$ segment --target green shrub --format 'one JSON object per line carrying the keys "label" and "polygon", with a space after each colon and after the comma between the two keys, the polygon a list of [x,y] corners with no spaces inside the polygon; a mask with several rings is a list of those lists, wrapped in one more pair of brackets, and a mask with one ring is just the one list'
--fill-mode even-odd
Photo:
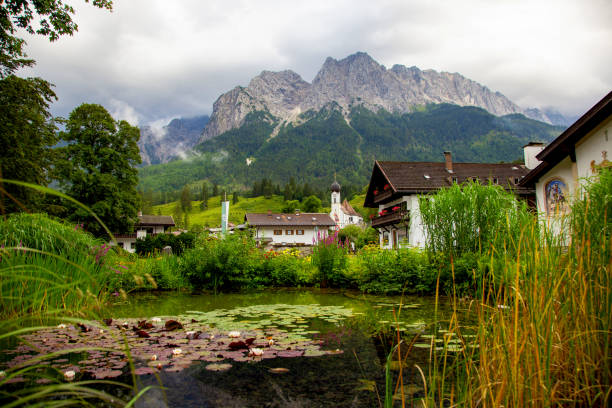
{"label": "green shrub", "polygon": [[212,289],[215,293],[221,290],[233,290],[245,287],[253,287],[257,285],[255,270],[257,258],[256,248],[254,242],[250,236],[242,234],[233,234],[222,239],[208,237],[196,248],[185,251],[179,263],[179,269],[181,273],[195,289]]}
{"label": "green shrub", "polygon": [[127,292],[138,289],[159,290],[176,290],[190,287],[189,283],[181,273],[179,267],[180,258],[174,255],[166,256],[139,258],[132,260],[122,257],[118,263],[112,268],[112,273],[108,283],[108,290],[112,292],[116,292],[122,289]]}
{"label": "green shrub", "polygon": [[425,253],[417,249],[382,250],[375,246],[367,246],[357,255],[358,281],[359,288],[365,292],[390,294],[413,293],[432,293],[435,289],[437,271],[434,264],[430,264],[429,259]]}
{"label": "green shrub", "polygon": [[258,282],[265,285],[280,287],[294,287],[307,286],[312,284],[316,273],[316,268],[306,259],[300,256],[299,251],[295,250],[288,250],[278,253],[273,251],[269,251],[261,254],[260,263],[260,267],[258,271]]}
{"label": "green shrub", "polygon": [[139,255],[146,255],[158,253],[166,246],[171,246],[173,255],[180,255],[187,249],[193,248],[196,240],[196,235],[191,233],[183,233],[178,235],[170,234],[165,234],[147,235],[145,238],[136,240],[135,247],[136,253]]}
{"label": "green shrub", "polygon": [[318,280],[322,287],[332,286],[333,287],[349,287],[350,283],[345,272],[347,265],[347,248],[338,238],[337,232],[333,235],[319,237],[319,243],[314,247],[311,259],[313,264],[318,268]]}

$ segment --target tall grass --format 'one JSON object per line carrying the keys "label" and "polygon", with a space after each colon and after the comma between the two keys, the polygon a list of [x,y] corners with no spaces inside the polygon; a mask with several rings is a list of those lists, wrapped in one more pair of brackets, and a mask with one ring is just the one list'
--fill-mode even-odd
{"label": "tall grass", "polygon": [[[432,353],[429,371],[424,375],[428,392],[421,404],[426,406],[515,407],[610,406],[612,390],[612,305],[610,259],[612,224],[610,220],[612,205],[612,173],[608,170],[601,173],[597,180],[588,182],[581,195],[573,203],[569,217],[565,220],[569,225],[569,238],[550,231],[534,217],[520,223],[518,233],[499,235],[488,249],[483,248],[482,256],[490,260],[479,264],[488,271],[483,276],[479,297],[469,304],[470,310],[476,315],[477,325],[475,348],[466,348],[456,357]],[[456,312],[448,323],[448,330],[461,339],[465,324]],[[456,296],[453,301],[457,311],[461,308]]]}
{"label": "tall grass", "polygon": [[518,202],[513,194],[506,191],[500,186],[489,185],[484,187],[475,181],[460,185],[455,184],[450,188],[441,190],[432,196],[423,196],[420,200],[420,210],[427,237],[428,249],[432,252],[443,253],[453,256],[466,252],[474,252],[486,251],[492,247],[500,248],[505,245],[505,250],[513,250],[521,232],[521,227],[530,217],[527,207],[525,202]]}
{"label": "tall grass", "polygon": [[[45,324],[56,324],[58,320],[95,326],[96,322],[86,321],[84,317],[100,317],[106,296],[105,286],[112,262],[107,244],[83,232],[79,227],[39,214],[15,214],[0,220],[0,351],[19,342],[22,335],[46,328]],[[8,407],[32,406],[37,407],[92,406],[109,406],[130,407],[151,387],[139,389],[134,385],[108,381],[97,381],[80,379],[78,373],[74,381],[65,379],[66,374],[52,367],[48,361],[62,354],[87,351],[83,349],[67,349],[41,356],[24,356],[20,364],[0,371],[0,405]],[[133,396],[128,402],[102,390],[109,387],[130,389]],[[59,196],[71,201],[75,200],[47,188],[14,181],[2,180]],[[129,351],[126,346],[126,354],[131,361]]]}
{"label": "tall grass", "polygon": [[38,214],[17,213],[10,216],[0,224],[0,318],[5,319],[27,315],[48,314],[52,312],[73,313],[84,315],[83,311],[99,309],[105,297],[104,285],[109,274],[108,261],[108,247],[103,241],[94,239],[91,235],[82,232],[79,227]]}

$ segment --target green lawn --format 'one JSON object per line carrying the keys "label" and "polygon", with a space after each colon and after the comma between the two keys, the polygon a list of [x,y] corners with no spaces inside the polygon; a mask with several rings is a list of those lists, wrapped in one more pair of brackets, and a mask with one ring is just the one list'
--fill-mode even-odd
{"label": "green lawn", "polygon": [[[269,210],[277,213],[281,212],[284,205],[283,196],[274,195],[268,199],[262,196],[252,198],[240,197],[238,203],[234,204],[230,203],[229,220],[233,224],[237,225],[244,222],[244,216],[247,212],[258,213],[265,213]],[[192,201],[192,209],[189,213],[189,222],[190,226],[198,225],[212,227],[216,227],[220,226],[221,218],[221,211],[220,196],[216,196],[208,199],[208,208],[205,210],[200,210],[201,201]],[[153,206],[152,214],[157,215],[173,215],[178,202],[177,201],[166,204]],[[364,211],[363,204],[365,194],[354,196],[350,202],[354,209],[367,217],[367,209]],[[329,213],[330,208],[325,207],[320,210],[324,213]]]}
{"label": "green lawn", "polygon": [[[229,221],[237,225],[244,222],[244,217],[247,212],[263,213],[268,211],[281,212],[284,202],[282,196],[273,195],[269,200],[262,196],[251,198],[240,197],[238,204],[230,204],[229,217]],[[208,199],[208,208],[205,210],[200,210],[201,201],[192,201],[192,209],[189,213],[189,224],[192,226],[197,224],[202,226],[215,227],[220,226],[221,220],[221,196],[216,196]],[[153,214],[169,215],[173,215],[175,209],[178,202],[167,203],[169,204],[158,205],[153,207]]]}

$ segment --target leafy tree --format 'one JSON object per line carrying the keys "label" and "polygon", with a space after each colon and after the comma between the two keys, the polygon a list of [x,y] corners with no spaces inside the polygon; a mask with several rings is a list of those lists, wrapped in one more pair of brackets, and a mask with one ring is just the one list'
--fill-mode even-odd
{"label": "leafy tree", "polygon": [[[52,152],[50,147],[57,143],[56,127],[48,111],[49,103],[57,97],[51,89],[51,84],[39,78],[22,79],[12,75],[0,80],[0,178],[19,180],[35,184],[44,185],[48,184],[48,172],[52,162]],[[5,212],[13,212],[22,209],[35,210],[41,198],[34,190],[8,184],[0,185],[0,209]]]}
{"label": "leafy tree", "polygon": [[[14,36],[19,29],[25,29],[28,33],[41,35],[46,37],[53,42],[63,35],[71,35],[78,30],[77,24],[72,20],[73,8],[68,4],[64,4],[62,0],[2,0],[0,4],[0,79],[11,74],[21,67],[34,65],[34,60],[28,58],[24,51],[25,40]],[[96,7],[112,10],[112,0],[93,0],[92,4]]]}
{"label": "leafy tree", "polygon": [[184,186],[181,192],[180,204],[181,206],[182,211],[186,213],[192,209],[191,196],[188,186]]}
{"label": "leafy tree", "polygon": [[283,213],[293,213],[298,209],[300,208],[300,202],[297,200],[288,200],[290,201],[286,201],[284,206],[282,210]]}
{"label": "leafy tree", "polygon": [[[103,106],[93,104],[83,104],[72,111],[66,123],[66,130],[60,134],[61,138],[69,144],[57,149],[61,160],[57,161],[57,176],[66,193],[88,206],[98,215],[111,231],[119,233],[129,232],[135,223],[140,202],[140,198],[136,189],[138,174],[135,166],[141,162],[137,142],[140,136],[139,129],[124,121],[115,121]],[[79,208],[74,208],[70,219],[85,223],[88,230],[97,235],[102,235],[103,229],[89,213]]]}
{"label": "leafy tree", "polygon": [[319,212],[321,208],[321,200],[317,197],[313,195],[312,195],[308,197],[302,202],[303,210],[304,212],[315,213],[315,212]]}
{"label": "leafy tree", "polygon": [[213,183],[213,185],[212,196],[214,197],[219,195],[219,188],[217,184],[218,183]]}

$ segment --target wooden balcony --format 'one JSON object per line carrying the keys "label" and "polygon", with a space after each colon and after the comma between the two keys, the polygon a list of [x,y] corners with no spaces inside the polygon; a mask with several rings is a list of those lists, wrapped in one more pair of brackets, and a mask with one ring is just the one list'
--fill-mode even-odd
{"label": "wooden balcony", "polygon": [[389,190],[382,191],[375,195],[374,198],[374,203],[378,204],[388,199],[393,195],[393,190],[391,189],[387,189]]}
{"label": "wooden balcony", "polygon": [[407,215],[407,211],[396,211],[372,219],[372,224],[370,225],[374,228],[378,228],[383,227],[390,225],[396,224],[404,220]]}

